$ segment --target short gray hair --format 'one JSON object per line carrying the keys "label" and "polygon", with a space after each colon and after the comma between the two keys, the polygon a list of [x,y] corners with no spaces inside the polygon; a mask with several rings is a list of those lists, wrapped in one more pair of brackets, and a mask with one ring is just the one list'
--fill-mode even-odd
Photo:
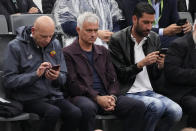
{"label": "short gray hair", "polygon": [[85,21],[88,22],[93,23],[97,23],[98,22],[99,24],[99,17],[97,15],[90,12],[86,12],[80,15],[79,16],[77,19],[77,27],[82,28],[83,24]]}

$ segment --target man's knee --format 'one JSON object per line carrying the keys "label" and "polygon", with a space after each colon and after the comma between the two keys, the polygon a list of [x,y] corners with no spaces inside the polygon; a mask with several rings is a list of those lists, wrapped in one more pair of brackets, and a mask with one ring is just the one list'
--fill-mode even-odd
{"label": "man's knee", "polygon": [[79,97],[75,97],[73,100],[73,103],[78,107],[79,107],[82,113],[82,117],[86,119],[90,118],[95,117],[98,109],[97,110],[97,106],[96,103],[89,98],[88,97],[78,96]]}
{"label": "man's knee", "polygon": [[175,104],[170,105],[167,107],[168,113],[170,116],[172,120],[177,122],[178,120],[179,122],[182,116],[182,109],[177,103],[173,103]]}
{"label": "man's knee", "polygon": [[147,111],[157,115],[163,116],[162,115],[164,112],[166,108],[164,104],[161,100],[157,99],[154,99],[150,102],[151,103],[147,105]]}
{"label": "man's knee", "polygon": [[141,101],[136,99],[130,98],[126,96],[121,96],[118,98],[117,105],[117,111],[124,112],[126,114],[131,112],[144,113],[146,110],[145,104]]}
{"label": "man's knee", "polygon": [[50,119],[58,119],[59,118],[61,114],[61,110],[57,107],[53,106],[54,107],[51,107],[47,110],[46,111],[44,115],[45,118]]}
{"label": "man's knee", "polygon": [[72,108],[72,110],[66,112],[69,116],[71,119],[76,120],[80,120],[82,116],[82,113],[80,109],[76,107],[77,108]]}

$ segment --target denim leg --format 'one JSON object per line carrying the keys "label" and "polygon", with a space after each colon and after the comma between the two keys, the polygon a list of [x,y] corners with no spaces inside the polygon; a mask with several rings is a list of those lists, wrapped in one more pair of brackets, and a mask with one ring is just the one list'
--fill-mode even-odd
{"label": "denim leg", "polygon": [[80,109],[82,113],[82,118],[80,126],[80,131],[93,131],[95,127],[95,121],[96,121],[95,117],[98,111],[98,105],[93,101],[87,97],[83,96],[77,96],[73,98],[73,103],[80,108]]}
{"label": "denim leg", "polygon": [[150,97],[151,93],[152,92],[146,91],[147,92],[131,93],[132,94],[128,93],[126,96],[139,100],[143,101],[147,109],[145,113],[145,118],[144,118],[145,120],[144,129],[142,130],[147,131],[154,131],[156,126],[158,122],[161,118],[164,112],[165,112],[165,108],[164,103],[160,100],[151,96]]}
{"label": "denim leg", "polygon": [[164,96],[157,93],[153,93],[153,97],[158,99],[162,101],[164,104],[166,108],[165,107],[165,111],[160,122],[157,127],[156,131],[170,131],[173,126],[174,126],[176,122],[180,121],[180,120],[182,116],[182,108],[176,103],[170,99]]}

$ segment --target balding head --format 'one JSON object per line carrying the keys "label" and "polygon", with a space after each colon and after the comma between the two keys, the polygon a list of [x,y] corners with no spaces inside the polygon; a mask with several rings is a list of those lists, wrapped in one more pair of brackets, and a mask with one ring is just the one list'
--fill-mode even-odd
{"label": "balding head", "polygon": [[37,28],[48,28],[46,29],[51,28],[55,29],[55,24],[51,17],[47,16],[41,16],[37,18],[34,23],[34,27]]}
{"label": "balding head", "polygon": [[48,16],[41,16],[36,19],[32,28],[32,35],[36,43],[37,44],[41,47],[43,47],[47,46],[50,42],[55,30],[55,24],[53,20]]}

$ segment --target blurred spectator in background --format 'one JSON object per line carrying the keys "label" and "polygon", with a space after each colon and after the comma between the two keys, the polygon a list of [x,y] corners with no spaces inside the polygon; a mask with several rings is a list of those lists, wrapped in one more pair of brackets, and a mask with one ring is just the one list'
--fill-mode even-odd
{"label": "blurred spectator in background", "polygon": [[[118,6],[125,6],[120,8],[122,8],[129,9],[126,11],[130,11],[126,14],[130,14],[128,15],[124,14],[125,16],[125,20],[128,21],[128,24],[131,20],[131,15],[133,14],[133,10],[138,2],[143,1],[147,2],[152,5],[155,10],[156,14],[155,15],[155,21],[153,25],[153,29],[151,29],[160,35],[161,42],[161,46],[163,47],[167,47],[170,45],[170,41],[171,41],[179,36],[177,36],[175,35],[182,32],[183,31],[185,33],[190,32],[192,28],[191,24],[187,22],[185,25],[181,26],[177,26],[176,24],[179,18],[177,8],[177,1],[175,0],[121,0],[123,1],[117,0],[116,1],[121,4]],[[132,24],[131,22],[130,24]]]}
{"label": "blurred spectator in background", "polygon": [[195,9],[196,5],[196,1],[194,0],[178,0],[177,7],[178,5],[178,12],[185,12],[189,11],[191,14],[193,21],[195,19],[196,7]]}
{"label": "blurred spectator in background", "polygon": [[178,37],[177,34],[182,33],[180,32],[186,33],[191,31],[192,27],[190,23],[188,22],[183,25],[184,26],[179,26],[176,24],[179,18],[178,12],[177,9],[177,1],[175,0],[148,0],[148,4],[149,2],[154,8],[156,12],[155,18],[155,22],[153,26],[153,31],[157,32],[160,36],[162,47],[169,47],[171,41]]}
{"label": "blurred spectator in background", "polygon": [[16,14],[31,13],[41,13],[41,12],[38,7],[37,7],[33,1],[34,0],[0,0],[0,6],[1,4],[2,8],[0,8],[0,14],[5,15],[8,22],[9,22],[9,15]]}
{"label": "blurred spectator in background", "polygon": [[180,131],[196,131],[196,129],[194,128],[185,128]]}
{"label": "blurred spectator in background", "polygon": [[56,1],[57,0],[42,0],[41,4],[42,2],[42,9],[44,14],[50,14],[52,11],[54,5]]}
{"label": "blurred spectator in background", "polygon": [[126,27],[132,25],[132,18],[134,7],[135,7],[137,3],[144,1],[142,2],[144,2],[147,0],[116,0],[116,2],[117,2],[119,7],[122,11],[125,18],[125,22],[126,22],[124,27]]}
{"label": "blurred spectator in background", "polygon": [[66,44],[67,45],[71,44],[78,34],[77,35],[76,28],[76,24],[77,24],[76,20],[79,15],[85,12],[92,12],[96,14],[100,19],[100,27],[98,33],[98,38],[95,43],[99,45],[104,45],[107,49],[107,45],[106,42],[108,42],[113,32],[120,30],[119,22],[122,18],[121,10],[118,7],[118,5],[115,0],[101,0],[103,1],[97,0],[57,0],[53,11],[57,26],[58,27],[67,35]]}
{"label": "blurred spectator in background", "polygon": [[191,14],[194,21],[195,20],[196,6],[196,0],[189,0],[189,5],[188,10]]}
{"label": "blurred spectator in background", "polygon": [[178,12],[187,12],[188,10],[188,3],[186,1],[188,0],[177,0],[177,6]]}
{"label": "blurred spectator in background", "polygon": [[165,59],[165,66],[164,70],[165,74],[166,82],[164,90],[164,94],[171,98],[180,104],[183,110],[188,116],[187,123],[187,127],[191,127],[196,128],[196,76],[196,25],[193,32],[188,33],[184,36],[180,38],[174,40],[168,50]]}

